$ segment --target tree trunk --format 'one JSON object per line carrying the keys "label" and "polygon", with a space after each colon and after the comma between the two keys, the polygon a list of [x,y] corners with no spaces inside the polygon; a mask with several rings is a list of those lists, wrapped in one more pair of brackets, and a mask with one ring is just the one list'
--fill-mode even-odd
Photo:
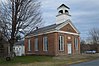
{"label": "tree trunk", "polygon": [[12,30],[11,34],[10,47],[10,53],[13,53],[13,46],[15,42],[15,37],[16,25],[16,19],[14,18],[16,18],[15,14],[16,16],[15,11],[15,6],[14,8],[15,4],[14,0],[12,0]]}

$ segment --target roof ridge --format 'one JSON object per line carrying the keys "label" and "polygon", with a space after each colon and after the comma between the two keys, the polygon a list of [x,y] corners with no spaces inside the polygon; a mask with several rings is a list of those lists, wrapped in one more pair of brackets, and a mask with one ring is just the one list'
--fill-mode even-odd
{"label": "roof ridge", "polygon": [[49,26],[55,25],[57,24],[51,24],[53,25],[48,25],[37,29],[41,29]]}
{"label": "roof ridge", "polygon": [[69,7],[64,4],[62,4],[56,9],[58,9],[63,6],[67,7],[65,8],[71,9]]}

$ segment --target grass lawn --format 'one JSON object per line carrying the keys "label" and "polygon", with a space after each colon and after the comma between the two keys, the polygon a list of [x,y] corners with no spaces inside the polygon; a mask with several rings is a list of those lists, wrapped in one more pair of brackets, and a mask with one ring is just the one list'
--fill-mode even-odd
{"label": "grass lawn", "polygon": [[56,57],[48,56],[29,56],[15,57],[15,59],[11,61],[7,61],[3,60],[0,59],[0,66],[62,66],[70,64],[83,62],[95,59],[98,59],[99,57],[99,55],[93,54],[89,54],[85,55],[75,55],[71,56],[73,55],[67,56],[60,56]]}
{"label": "grass lawn", "polygon": [[12,66],[10,65],[14,66],[12,65],[23,64],[28,64],[38,62],[47,62],[52,61],[52,57],[50,56],[22,56],[18,57],[15,57],[13,60],[9,61],[1,60],[0,58],[0,66],[2,65],[5,66]]}

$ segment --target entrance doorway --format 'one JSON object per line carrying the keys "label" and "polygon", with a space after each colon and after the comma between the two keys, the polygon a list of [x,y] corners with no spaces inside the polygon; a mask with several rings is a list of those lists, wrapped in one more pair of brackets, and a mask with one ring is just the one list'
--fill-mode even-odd
{"label": "entrance doorway", "polygon": [[67,46],[68,50],[68,54],[72,54],[72,48],[71,43],[66,44],[69,46]]}

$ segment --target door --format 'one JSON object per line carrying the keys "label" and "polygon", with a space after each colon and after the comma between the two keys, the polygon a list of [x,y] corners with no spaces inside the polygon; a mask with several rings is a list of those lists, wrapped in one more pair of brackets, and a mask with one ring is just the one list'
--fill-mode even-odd
{"label": "door", "polygon": [[68,54],[72,54],[72,47],[70,42],[68,45],[67,43],[68,47]]}

